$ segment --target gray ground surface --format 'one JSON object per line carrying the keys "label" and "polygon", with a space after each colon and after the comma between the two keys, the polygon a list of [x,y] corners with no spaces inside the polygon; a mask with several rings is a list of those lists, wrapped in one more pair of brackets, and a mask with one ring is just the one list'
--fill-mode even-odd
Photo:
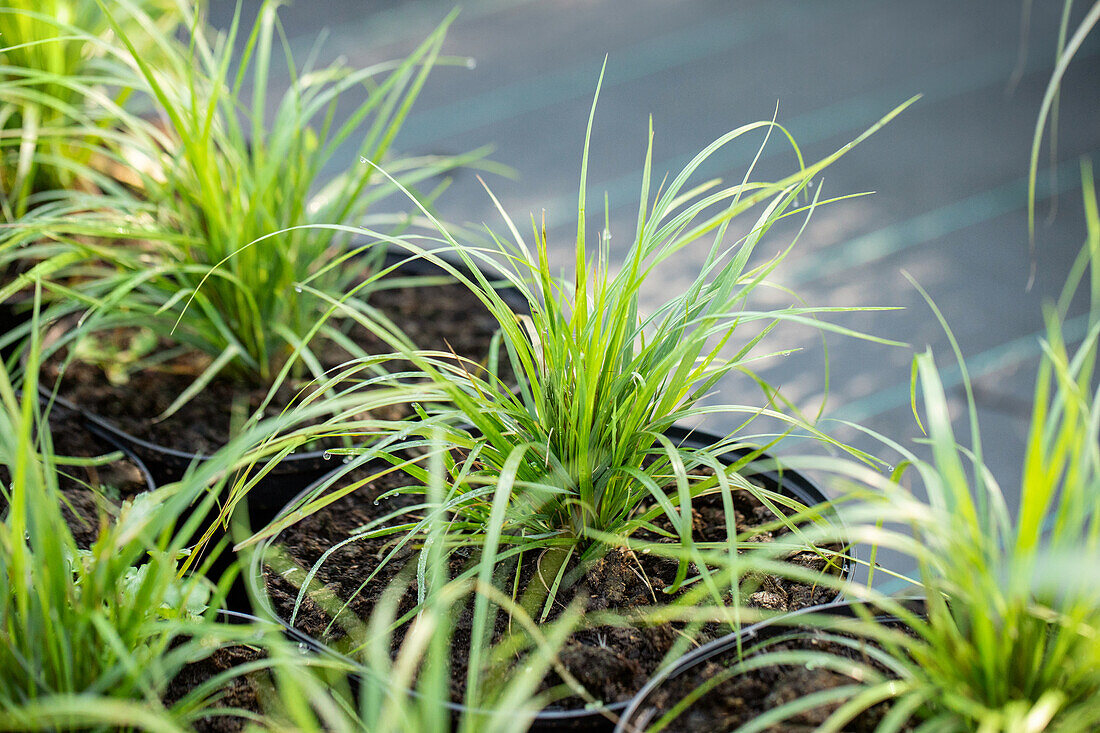
{"label": "gray ground surface", "polygon": [[[620,252],[632,235],[648,117],[656,130],[654,176],[677,172],[692,155],[719,135],[745,122],[770,118],[775,110],[811,160],[831,153],[911,94],[925,95],[912,108],[824,174],[827,195],[874,190],[876,194],[820,210],[776,277],[814,305],[901,305],[905,310],[837,317],[839,323],[911,344],[912,348],[896,348],[831,336],[827,417],[853,419],[906,444],[918,434],[908,406],[909,365],[914,350],[933,348],[961,415],[961,390],[944,333],[902,272],[909,272],[935,298],[963,348],[978,390],[987,461],[1009,495],[1014,493],[1042,324],[1041,304],[1056,295],[1083,240],[1079,161],[1100,148],[1097,100],[1100,83],[1096,38],[1082,50],[1065,80],[1054,177],[1048,164],[1041,177],[1041,219],[1034,258],[1028,253],[1025,179],[1031,134],[1053,60],[1061,2],[1036,2],[1021,46],[1021,3],[1004,0],[876,2],[849,0],[469,0],[449,32],[445,52],[476,58],[476,67],[436,69],[397,142],[403,153],[454,153],[493,143],[495,160],[515,168],[515,180],[491,176],[489,184],[519,225],[546,210],[553,255],[566,267],[573,245],[580,157],[588,109],[605,53],[609,59],[593,137],[589,183],[594,211],[606,190],[611,200],[613,242]],[[452,3],[432,0],[372,2],[295,2],[281,13],[293,49],[304,54],[324,26],[331,29],[320,55],[365,64],[405,54],[448,14]],[[806,350],[759,364],[761,373],[804,409],[816,410],[826,391],[820,340],[809,330],[791,328],[774,343]],[[470,173],[459,175],[439,208],[452,220],[504,229],[487,196]],[[760,140],[717,153],[701,174],[739,181]],[[704,252],[689,251],[650,285],[649,305],[690,276]],[[759,167],[761,177],[791,172],[794,156],[774,139]],[[754,404],[759,399],[749,384],[730,379],[712,401]],[[842,426],[823,422],[825,431],[869,449],[875,444]],[[738,417],[715,415],[703,425],[720,433],[738,425]],[[210,13],[215,23],[226,24],[234,3],[215,0]],[[762,256],[787,245],[791,231],[783,230],[761,247]],[[351,149],[332,169],[358,164]],[[1056,216],[1048,220],[1052,190],[1057,191]]]}

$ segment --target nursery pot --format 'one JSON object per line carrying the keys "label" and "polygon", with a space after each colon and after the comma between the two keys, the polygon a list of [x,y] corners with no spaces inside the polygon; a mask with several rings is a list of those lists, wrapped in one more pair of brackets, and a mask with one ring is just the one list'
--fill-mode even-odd
{"label": "nursery pot", "polygon": [[[735,658],[739,649],[747,651],[782,635],[802,630],[810,639],[815,630],[801,625],[799,620],[809,614],[826,614],[841,619],[855,619],[854,601],[837,601],[826,605],[807,608],[770,618],[723,637],[716,639],[693,650],[660,671],[628,703],[613,733],[642,733],[665,713],[667,706],[659,704],[655,699],[663,689],[690,678],[695,671],[701,682],[706,676],[701,667],[712,660],[719,660],[725,657]],[[923,601],[914,598],[901,601],[908,607],[918,613],[922,613]],[[718,726],[723,721],[704,721],[692,719],[690,725],[694,728]],[[885,624],[898,623],[896,618],[881,616],[875,620]],[[722,694],[719,689],[708,693],[710,695]],[[685,684],[685,692],[692,688]]]}
{"label": "nursery pot", "polygon": [[[303,489],[329,471],[332,465],[325,450],[295,452],[280,460],[249,493],[248,504],[250,521],[255,526],[260,526],[270,521],[278,510]],[[158,486],[173,482],[181,478],[189,466],[203,459],[203,454],[173,448],[147,440],[129,433],[107,418],[57,395],[53,400],[80,415],[88,428],[111,437],[113,442],[125,448],[128,453],[144,461]],[[442,270],[429,261],[417,259],[402,264],[395,272],[404,276],[429,276],[442,274]],[[513,310],[518,313],[529,312],[529,305],[520,292],[513,288],[502,288],[497,291]],[[408,257],[404,251],[389,250],[382,266],[392,266]],[[460,272],[470,274],[470,269],[463,263],[447,259]],[[51,395],[50,388],[40,384],[40,390],[45,398]]]}
{"label": "nursery pot", "polygon": [[[766,489],[780,493],[808,506],[820,504],[826,501],[826,497],[818,487],[806,477],[796,471],[788,469],[778,470],[764,466],[775,463],[767,454],[763,454],[757,463],[750,464],[741,469],[741,474]],[[624,700],[598,708],[551,709],[540,712],[535,718],[531,729],[537,731],[561,731],[565,730],[610,731],[614,725],[608,716],[618,717],[626,710],[630,701]],[[288,625],[288,621],[277,613],[265,581],[265,556],[280,537],[276,535],[262,542],[252,554],[249,570],[249,581],[255,590],[255,612]],[[665,434],[678,444],[694,447],[700,447],[718,442],[720,437],[701,431],[674,426]],[[279,512],[276,519],[288,514],[302,501],[341,469],[337,469],[305,489]],[[335,655],[345,661],[354,665],[352,661],[316,638],[311,638],[310,645],[322,653]],[[753,452],[751,448],[739,448],[725,454],[722,458],[728,464]],[[457,716],[467,709],[459,704],[448,701],[447,705]],[[846,558],[840,568],[841,578],[850,574],[850,563]],[[836,603],[839,592],[829,600]]]}

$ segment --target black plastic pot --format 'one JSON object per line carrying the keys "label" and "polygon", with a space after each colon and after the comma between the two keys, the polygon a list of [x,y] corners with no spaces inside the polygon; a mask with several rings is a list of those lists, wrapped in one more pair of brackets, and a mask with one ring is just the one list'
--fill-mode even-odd
{"label": "black plastic pot", "polygon": [[[248,503],[250,521],[256,527],[270,521],[280,509],[303,489],[330,471],[333,465],[324,450],[295,452],[278,462],[249,494]],[[144,461],[158,486],[179,480],[190,465],[203,459],[203,455],[171,448],[142,439],[121,429],[110,420],[87,410],[60,397],[55,397],[57,403],[81,415],[89,429],[110,437],[112,442],[124,448],[127,453]],[[415,259],[401,265],[396,272],[409,276],[429,276],[443,274],[439,267],[426,260]],[[502,288],[497,291],[509,306],[517,313],[529,313],[529,304],[519,291],[513,288]],[[391,266],[408,258],[408,252],[390,250],[386,255],[383,266]],[[469,268],[463,263],[446,258],[460,272],[470,274]],[[47,398],[51,395],[46,386],[39,386],[43,396]]]}
{"label": "black plastic pot", "polygon": [[[584,709],[545,710],[536,715],[531,731],[612,731],[613,723],[607,714],[618,718],[627,708],[631,701],[622,701],[608,705],[601,709]],[[822,504],[828,499],[815,484],[798,472],[788,469],[781,471],[749,464],[740,473],[766,488],[794,499],[807,506]],[[263,576],[263,558],[267,549],[278,539],[276,535],[258,546],[253,554],[248,570],[257,600],[255,612],[289,626],[285,620],[279,617],[266,594],[260,591],[265,588]],[[703,431],[674,426],[664,433],[678,444],[694,447],[712,445],[722,440],[717,436]],[[303,499],[341,469],[337,468],[302,491],[279,512],[276,519],[290,512]],[[318,640],[310,638],[311,646],[322,653],[334,655],[343,661],[355,665],[353,661]],[[739,448],[725,454],[723,458],[730,463],[753,452],[751,448]],[[466,710],[464,706],[449,701],[447,705],[457,716]],[[851,571],[850,561],[845,559],[841,569],[841,576],[847,578]],[[774,461],[765,454],[760,460],[761,464]]]}
{"label": "black plastic pot", "polygon": [[[803,609],[771,618],[705,644],[686,654],[677,661],[655,674],[636,696],[629,701],[613,733],[641,733],[662,713],[649,700],[661,686],[687,673],[710,660],[725,655],[735,655],[738,649],[749,649],[778,636],[796,631],[799,626],[799,619],[809,614],[828,614],[843,619],[855,618],[853,601],[837,601],[832,603]],[[920,599],[904,599],[904,604],[919,613],[923,607]],[[879,617],[883,623],[897,622],[895,618]]]}

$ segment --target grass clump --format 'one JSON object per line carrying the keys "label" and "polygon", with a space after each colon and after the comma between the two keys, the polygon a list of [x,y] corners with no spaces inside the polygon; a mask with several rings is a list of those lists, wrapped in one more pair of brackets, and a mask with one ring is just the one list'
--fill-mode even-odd
{"label": "grass clump", "polygon": [[[156,109],[157,122],[144,121],[112,108],[129,130],[126,154],[153,162],[134,171],[141,179],[131,190],[45,212],[13,235],[25,242],[34,239],[77,252],[83,259],[72,269],[80,287],[53,286],[69,298],[61,309],[91,309],[87,329],[148,328],[159,338],[206,356],[205,366],[196,368],[194,384],[159,417],[167,418],[214,377],[224,375],[248,385],[271,386],[288,377],[319,376],[324,370],[324,347],[333,344],[359,357],[364,353],[339,325],[328,320],[326,297],[345,300],[350,308],[366,310],[364,289],[356,296],[348,293],[379,276],[382,248],[367,245],[350,252],[348,228],[318,224],[365,224],[394,235],[415,222],[407,213],[367,213],[399,188],[376,172],[381,165],[406,189],[428,186],[416,199],[427,207],[446,185],[445,172],[480,159],[485,150],[461,156],[393,157],[390,146],[434,65],[459,61],[439,55],[449,18],[406,58],[354,70],[341,64],[319,67],[316,48],[300,66],[290,54],[273,2],[265,2],[252,29],[241,29],[239,8],[225,36],[212,34],[194,11],[182,6],[190,32],[182,44],[143,15],[137,30],[124,27],[112,8],[102,8],[119,40],[117,59],[129,72],[116,81]],[[272,64],[286,63],[291,84],[280,100],[269,100]],[[322,171],[348,149],[354,154],[338,174],[326,180]],[[147,42],[157,45],[163,58],[153,65],[140,52]],[[355,104],[344,122],[336,124],[335,109],[353,97]],[[234,50],[244,33],[243,51]]]}
{"label": "grass clump", "polygon": [[[954,337],[948,332],[965,383],[971,443],[965,448],[955,435],[942,382],[931,351],[914,358],[914,379],[921,389],[928,458],[877,435],[903,457],[891,480],[838,462],[826,467],[871,488],[852,491],[862,501],[850,507],[847,533],[853,542],[896,551],[915,562],[917,573],[906,581],[904,593],[924,595],[924,613],[874,587],[874,571],[866,586],[850,585],[849,594],[862,601],[856,619],[829,625],[856,637],[877,665],[807,651],[798,663],[832,668],[851,682],[778,708],[743,730],[753,730],[788,719],[813,706],[832,705],[823,731],[841,730],[879,704],[876,731],[919,730],[968,731],[1086,731],[1100,726],[1100,581],[1100,396],[1096,386],[1097,347],[1100,340],[1100,280],[1096,267],[1100,253],[1100,224],[1090,165],[1082,167],[1088,239],[1058,303],[1046,307],[1046,331],[1033,394],[1030,426],[1021,456],[1018,510],[1010,510],[1010,499],[985,465],[975,405],[966,368]],[[1072,348],[1062,327],[1073,295],[1090,263],[1090,319],[1085,338]],[[778,656],[762,655],[732,670],[783,663]],[[916,474],[924,495],[899,483],[907,472]]]}
{"label": "grass clump", "polygon": [[[818,173],[850,149],[852,144],[809,166],[792,140],[799,171],[775,182],[751,182],[752,168],[738,185],[688,183],[694,172],[719,148],[752,132],[787,134],[776,122],[761,122],[739,128],[716,140],[651,199],[651,140],[647,151],[636,232],[621,267],[614,268],[607,230],[594,249],[586,243],[586,192],[582,173],[573,279],[553,276],[543,228],[530,248],[505,214],[511,239],[483,249],[461,246],[440,223],[440,238],[421,248],[408,239],[402,243],[472,287],[501,326],[497,353],[486,366],[442,352],[410,352],[398,333],[387,334],[397,356],[418,367],[401,375],[426,378],[416,416],[374,428],[389,437],[386,444],[346,450],[349,473],[379,458],[389,462],[370,477],[341,481],[334,474],[275,521],[238,545],[238,550],[258,542],[273,572],[299,586],[294,615],[306,598],[334,604],[327,617],[357,643],[351,600],[319,586],[322,565],[347,544],[387,537],[382,566],[404,557],[417,574],[416,603],[424,603],[440,563],[480,588],[497,588],[522,614],[541,623],[556,618],[584,574],[613,548],[649,553],[631,538],[644,534],[676,573],[660,591],[639,575],[654,604],[588,614],[585,628],[661,625],[679,635],[671,646],[680,651],[707,620],[737,625],[743,580],[788,553],[808,550],[800,537],[794,549],[784,544],[755,565],[750,559],[725,573],[712,573],[696,541],[693,506],[704,497],[722,497],[725,537],[717,551],[736,558],[751,543],[737,524],[732,492],[748,491],[775,514],[775,526],[797,531],[799,522],[824,522],[822,512],[748,480],[749,466],[785,434],[798,430],[831,444],[830,439],[787,409],[775,389],[764,383],[765,404],[705,406],[701,401],[731,371],[753,374],[753,361],[768,355],[764,342],[774,326],[786,320],[849,336],[859,333],[814,317],[854,309],[795,306],[755,311],[750,300],[794,244],[790,241],[757,265],[750,260],[773,225],[792,216],[804,221],[825,199],[799,200]],[[277,539],[282,530],[395,469],[410,475],[407,485],[379,498],[376,505],[403,493],[411,503],[380,509],[375,520],[332,545],[309,570],[288,564]],[[681,444],[665,435],[677,422],[716,412],[742,415],[745,427],[761,416],[779,421],[781,431],[754,436],[762,442],[728,464],[725,455],[753,440],[743,431],[699,448]],[[504,606],[479,593],[466,610],[473,632],[464,698],[471,706],[483,690],[476,673],[486,664]],[[646,315],[641,310],[643,286],[676,256],[709,238],[705,259],[693,283]],[[531,316],[516,316],[480,269],[492,266],[527,299]],[[443,462],[447,478],[433,499],[431,472],[422,465],[425,454]],[[407,549],[436,548],[434,557],[409,561]],[[371,560],[369,577],[355,578],[361,591],[382,572]],[[903,104],[853,142],[858,143],[905,108]],[[453,251],[469,268],[457,268],[438,255]],[[598,707],[606,704],[580,688],[572,694]],[[812,585],[822,573],[806,571],[799,579]],[[809,546],[831,566],[830,553]],[[350,375],[366,367],[352,363],[344,371]],[[447,532],[431,532],[442,521]],[[587,141],[581,171],[587,169]]]}
{"label": "grass clump", "polygon": [[[498,545],[558,548],[587,559],[641,529],[676,538],[691,550],[691,503],[696,497],[743,488],[761,495],[765,502],[791,503],[788,498],[765,494],[738,473],[758,452],[725,467],[719,458],[740,441],[732,436],[700,450],[679,446],[663,434],[677,422],[718,412],[742,415],[746,425],[763,415],[827,441],[827,437],[778,406],[777,391],[752,372],[753,361],[768,356],[762,344],[776,323],[788,321],[848,335],[859,334],[814,317],[855,309],[800,307],[754,310],[749,297],[762,287],[795,241],[757,265],[749,261],[772,226],[787,217],[808,217],[821,200],[798,203],[814,176],[902,110],[903,104],[848,146],[809,166],[791,140],[800,169],[776,182],[751,182],[752,167],[741,183],[723,188],[717,180],[691,186],[689,178],[717,149],[754,131],[788,133],[773,121],[750,124],[726,134],[707,147],[651,199],[651,134],[646,156],[635,236],[619,268],[611,260],[610,233],[605,229],[594,249],[587,242],[586,142],[583,159],[573,279],[566,281],[553,276],[544,229],[535,231],[536,247],[529,247],[505,213],[510,242],[494,237],[498,248],[461,247],[441,224],[442,249],[453,249],[467,264],[487,267],[504,257],[503,277],[524,295],[532,315],[517,317],[484,277],[468,277],[452,266],[451,272],[474,288],[500,324],[500,357],[492,359],[487,368],[440,353],[413,355],[418,365],[432,379],[444,406],[399,425],[404,434],[423,434],[445,424],[447,440],[462,451],[448,463],[451,480],[444,506],[454,515],[453,528],[492,553]],[[646,315],[640,305],[643,289],[657,271],[708,236],[712,240],[693,283]],[[701,402],[727,374],[737,371],[761,381],[767,404],[704,406]],[[732,225],[753,210],[756,217],[735,236]],[[295,518],[334,498],[327,496],[295,513]],[[685,558],[677,585],[684,580],[688,564]],[[422,255],[447,266],[432,251]],[[275,534],[281,527],[273,524],[262,535]],[[656,526],[663,517],[672,529]],[[395,349],[404,347],[394,334]]]}

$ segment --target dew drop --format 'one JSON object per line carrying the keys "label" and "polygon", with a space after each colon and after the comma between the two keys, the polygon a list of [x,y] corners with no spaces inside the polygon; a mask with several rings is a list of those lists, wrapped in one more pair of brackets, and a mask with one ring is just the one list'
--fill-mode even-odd
{"label": "dew drop", "polygon": [[346,464],[351,462],[351,456],[345,456],[342,461],[345,465]]}
{"label": "dew drop", "polygon": [[649,554],[650,552],[650,548],[644,548],[641,550],[642,554]]}
{"label": "dew drop", "polygon": [[300,653],[305,654],[309,652],[309,647],[303,642],[298,642],[297,647]]}
{"label": "dew drop", "polygon": [[373,502],[373,505],[376,506],[380,505],[380,501],[379,499],[375,499]]}
{"label": "dew drop", "polygon": [[294,286],[294,291],[297,293],[302,293],[303,291],[302,287],[298,285]]}
{"label": "dew drop", "polygon": [[472,58],[468,58],[466,61],[466,68],[471,70],[476,69],[477,65],[476,59]]}
{"label": "dew drop", "polygon": [[322,456],[323,460],[331,460],[332,456],[330,452],[329,451],[325,451]]}

